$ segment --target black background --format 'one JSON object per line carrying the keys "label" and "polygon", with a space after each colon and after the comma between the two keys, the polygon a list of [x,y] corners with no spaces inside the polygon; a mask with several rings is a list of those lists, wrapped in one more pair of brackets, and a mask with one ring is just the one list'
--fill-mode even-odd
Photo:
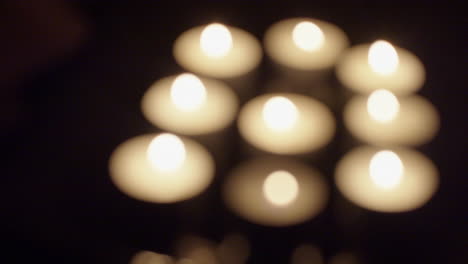
{"label": "black background", "polygon": [[[287,263],[293,248],[304,242],[316,244],[327,258],[342,250],[351,250],[361,257],[363,263],[468,263],[468,216],[466,204],[466,97],[466,22],[462,10],[455,6],[436,6],[429,3],[411,6],[401,6],[391,3],[381,6],[362,3],[328,4],[321,1],[304,3],[259,1],[215,1],[200,3],[169,2],[163,5],[157,1],[81,1],[72,3],[86,22],[87,38],[80,48],[58,63],[47,65],[13,88],[21,91],[16,103],[22,111],[14,125],[4,129],[1,140],[3,156],[0,203],[2,239],[5,263],[79,263],[127,263],[130,256],[140,248],[171,254],[177,237],[187,233],[194,233],[218,242],[228,232],[241,232],[249,238],[252,246],[251,263]],[[244,221],[227,210],[219,199],[219,183],[231,165],[219,168],[217,181],[202,195],[186,202],[167,205],[157,205],[136,201],[120,193],[111,183],[107,169],[108,156],[118,144],[133,136],[156,131],[142,116],[139,105],[141,97],[149,85],[159,78],[181,72],[172,56],[172,43],[180,33],[196,25],[218,21],[245,29],[260,39],[269,25],[284,18],[306,16],[325,20],[340,26],[348,35],[353,45],[384,38],[415,53],[426,65],[427,81],[420,93],[432,101],[441,114],[442,126],[438,136],[420,149],[435,162],[440,171],[440,189],[424,207],[408,213],[388,214],[370,212],[346,203],[335,189],[328,208],[319,216],[301,225],[284,228],[261,227]],[[332,165],[344,150],[338,149],[330,161],[321,167],[327,177],[331,179]],[[259,74],[258,87],[260,93],[262,82],[271,78],[266,70]],[[340,215],[335,212],[340,205],[351,209],[351,215]],[[262,67],[268,70],[268,59],[263,59]],[[240,159],[234,151],[233,160]]]}

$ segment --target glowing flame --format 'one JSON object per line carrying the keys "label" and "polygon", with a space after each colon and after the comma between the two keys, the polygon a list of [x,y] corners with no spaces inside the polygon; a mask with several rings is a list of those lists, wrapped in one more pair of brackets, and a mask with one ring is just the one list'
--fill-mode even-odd
{"label": "glowing flame", "polygon": [[299,48],[309,52],[315,51],[319,49],[323,46],[324,40],[324,35],[322,31],[318,26],[311,22],[304,21],[297,24],[294,28],[292,33],[292,37],[295,44]]}
{"label": "glowing flame", "polygon": [[171,87],[171,99],[177,108],[183,111],[192,111],[198,108],[202,105],[206,98],[206,91],[205,87],[199,78],[192,74],[184,73],[176,77]]}
{"label": "glowing flame", "polygon": [[398,66],[399,62],[398,54],[393,46],[389,42],[381,40],[376,41],[370,46],[368,54],[368,62],[372,70],[376,73],[383,75],[389,75],[395,72]]}
{"label": "glowing flame", "polygon": [[298,111],[295,105],[288,99],[284,97],[280,96],[276,96],[269,99],[265,104],[262,111],[263,119],[268,127],[274,130],[279,132],[288,130],[292,128],[297,120],[298,116]]}
{"label": "glowing flame", "polygon": [[394,94],[387,90],[380,89],[375,91],[368,97],[367,104],[367,108],[368,112],[372,119],[379,122],[384,123],[394,120],[397,115],[399,111],[400,104],[397,98]]}
{"label": "glowing flame", "polygon": [[277,206],[285,206],[293,202],[297,198],[298,192],[298,184],[296,178],[290,173],[286,171],[275,171],[268,175],[264,182],[263,187],[263,192],[268,201]]}
{"label": "glowing flame", "polygon": [[201,34],[200,39],[200,43],[202,51],[209,57],[218,58],[225,56],[232,48],[232,37],[230,32],[227,27],[221,24],[217,23],[213,23],[205,27]]}
{"label": "glowing flame", "polygon": [[404,170],[403,164],[398,155],[391,151],[385,150],[376,153],[371,159],[369,167],[369,173],[372,181],[379,187],[385,189],[390,189],[396,187],[400,183],[403,176]]}
{"label": "glowing flame", "polygon": [[152,167],[156,170],[165,172],[169,172],[174,171],[181,167],[181,166],[185,160],[186,154],[185,148],[184,144],[180,138],[172,134],[167,133],[163,133],[155,137],[151,142],[148,147],[147,152],[147,157]]}

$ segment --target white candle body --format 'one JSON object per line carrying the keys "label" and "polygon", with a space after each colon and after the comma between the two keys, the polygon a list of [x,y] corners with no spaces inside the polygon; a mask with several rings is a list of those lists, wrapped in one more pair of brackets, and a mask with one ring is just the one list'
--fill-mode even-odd
{"label": "white candle body", "polygon": [[250,72],[260,63],[262,55],[261,47],[257,39],[249,33],[241,29],[229,26],[228,28],[232,37],[232,47],[226,55],[218,58],[207,56],[203,51],[200,44],[200,35],[206,26],[200,26],[191,29],[181,34],[175,42],[173,49],[174,56],[178,64],[189,71],[203,75],[216,78],[232,78],[241,76]]}
{"label": "white candle body", "polygon": [[338,188],[344,196],[356,204],[367,209],[382,212],[401,212],[413,210],[422,206],[432,197],[438,186],[438,173],[436,168],[431,161],[422,154],[416,151],[408,149],[398,149],[392,150],[399,156],[404,168],[404,172],[399,183],[391,188],[383,188],[373,182],[369,173],[369,166],[371,159],[380,149],[373,147],[361,147],[353,150],[345,155],[338,163],[335,172],[335,181]]}
{"label": "white candle body", "polygon": [[425,80],[425,73],[424,66],[418,58],[410,52],[402,48],[394,47],[398,55],[399,62],[395,72],[387,75],[379,74],[373,71],[368,61],[368,56],[370,44],[364,44],[352,47],[345,52],[337,65],[336,70],[337,76],[343,85],[357,93],[368,94],[378,89],[385,89],[390,91],[397,95],[407,95],[415,92],[421,88]]}
{"label": "white candle body", "polygon": [[191,135],[198,135],[216,132],[228,126],[235,118],[238,108],[238,99],[234,92],[227,86],[221,82],[205,78],[200,78],[206,90],[206,97],[203,103],[196,109],[189,111],[185,111],[177,107],[171,99],[171,86],[176,76],[170,76],[162,79],[154,83],[148,90],[143,97],[141,105],[144,116],[154,125],[162,129],[180,134]]}
{"label": "white candle body", "polygon": [[386,122],[379,122],[371,118],[367,108],[367,97],[363,96],[356,96],[349,101],[344,110],[344,121],[347,128],[353,136],[362,141],[376,145],[404,145],[413,146],[420,145],[429,141],[435,136],[439,128],[439,116],[437,111],[431,103],[422,97],[416,96],[403,97],[399,98],[399,112],[393,120]]}
{"label": "white candle body", "polygon": [[[328,199],[328,187],[319,172],[301,163],[290,159],[272,158],[261,158],[244,163],[237,167],[231,172],[226,181],[223,188],[223,195],[229,208],[244,218],[254,223],[271,226],[285,226],[297,224],[305,221],[317,215],[325,206]],[[298,184],[298,190],[296,198],[289,204],[282,206],[276,205],[267,199],[262,191],[265,181],[271,173],[279,170],[289,172],[294,176]]]}
{"label": "white candle body", "polygon": [[111,178],[115,185],[123,192],[129,196],[139,200],[158,203],[170,203],[188,199],[201,193],[211,183],[214,173],[214,162],[210,154],[204,147],[192,140],[185,138],[180,138],[184,144],[186,156],[184,161],[178,170],[166,172],[155,171],[148,160],[147,153],[148,147],[151,141],[155,138],[156,134],[149,134],[132,138],[119,145],[112,154],[109,161],[109,166]]}
{"label": "white candle body", "polygon": [[[238,125],[240,132],[244,139],[257,148],[269,152],[281,154],[298,154],[310,152],[318,149],[326,145],[333,137],[335,130],[335,122],[332,114],[324,104],[310,97],[289,93],[272,93],[259,96],[251,100],[241,109],[238,120]],[[281,96],[290,100],[295,106],[298,112],[298,116],[296,121],[290,130],[284,131],[275,131],[268,127],[261,113],[266,102],[274,96]]]}
{"label": "white candle body", "polygon": [[[331,68],[335,63],[344,49],[349,45],[348,39],[343,31],[334,25],[320,20],[307,18],[293,18],[278,22],[270,27],[266,33],[264,39],[266,53],[277,63],[298,70],[321,70]],[[324,36],[324,41],[321,47],[312,51],[303,50],[296,45],[293,38],[293,30],[297,24],[304,21],[313,23],[320,28]]]}

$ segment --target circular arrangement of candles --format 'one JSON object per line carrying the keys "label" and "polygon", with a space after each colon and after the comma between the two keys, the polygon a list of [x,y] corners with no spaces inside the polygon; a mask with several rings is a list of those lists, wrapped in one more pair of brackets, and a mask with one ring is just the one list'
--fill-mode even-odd
{"label": "circular arrangement of candles", "polygon": [[397,98],[393,93],[387,90],[380,89],[375,91],[367,97],[363,96],[356,96],[349,101],[344,110],[344,122],[349,131],[357,138],[363,141],[376,145],[420,145],[427,142],[433,138],[437,132],[439,127],[439,116],[437,111],[433,105],[421,96],[413,95],[406,97]]}
{"label": "circular arrangement of candles", "polygon": [[238,125],[241,135],[251,144],[259,149],[269,152],[281,154],[293,154],[306,153],[320,148],[327,144],[333,137],[335,129],[335,122],[332,114],[324,104],[310,97],[297,94],[287,93],[273,93],[259,96],[254,98],[241,108],[238,120]]}
{"label": "circular arrangement of candles", "polygon": [[281,21],[271,26],[267,31],[265,35],[264,41],[266,53],[277,63],[294,69],[303,70],[321,70],[331,68],[339,58],[344,49],[348,47],[349,43],[345,33],[341,29],[334,25],[327,22],[315,19],[305,18],[294,18]]}
{"label": "circular arrangement of candles", "polygon": [[422,154],[413,150],[400,148],[391,150],[381,149],[374,147],[361,147],[353,150],[344,156],[338,164],[335,173],[335,181],[338,188],[344,196],[359,206],[375,211],[384,212],[401,212],[413,210],[418,208],[425,204],[432,196],[437,189],[438,185],[438,173],[436,168],[431,161]]}
{"label": "circular arrangement of candles", "polygon": [[109,163],[111,178],[115,185],[123,192],[129,196],[139,200],[158,203],[170,203],[188,199],[200,193],[211,183],[214,173],[214,160],[204,147],[191,139],[180,137],[167,133],[144,135],[129,139],[117,147],[112,154]]}
{"label": "circular arrangement of candles", "polygon": [[223,83],[218,81],[204,78],[200,78],[192,74],[184,73],[179,75],[164,78],[157,81],[150,87],[143,97],[141,105],[143,114],[151,123],[160,128],[180,134],[191,135],[196,135],[212,133],[221,130],[229,125],[235,118],[238,108],[238,102],[237,97],[233,91]]}
{"label": "circular arrangement of candles", "polygon": [[[300,224],[318,215],[328,203],[329,189],[323,176],[313,168],[287,155],[309,154],[326,146],[335,134],[336,126],[333,114],[325,104],[310,96],[287,92],[268,93],[242,99],[250,99],[239,109],[239,100],[232,88],[220,81],[195,75],[227,80],[248,74],[258,66],[262,57],[262,50],[256,38],[242,29],[215,23],[193,28],[181,34],[174,43],[173,50],[175,59],[187,72],[159,79],[144,94],[141,104],[143,114],[149,122],[164,132],[157,134],[146,134],[129,139],[116,147],[109,160],[110,175],[115,186],[128,196],[143,201],[157,203],[172,203],[189,199],[198,195],[210,185],[215,174],[215,161],[203,145],[190,138],[177,136],[211,135],[228,127],[236,120],[241,139],[264,153],[234,167],[222,182],[222,194],[226,206],[245,220],[260,225],[278,227]],[[301,74],[285,74],[281,91],[293,91],[289,84],[307,75],[324,76],[324,71],[336,65],[337,77],[343,85],[357,93],[345,105],[343,115],[345,128],[357,139],[371,145],[355,148],[342,157],[336,166],[334,178],[336,186],[342,195],[355,204],[372,211],[392,213],[415,210],[427,203],[438,188],[439,178],[436,166],[421,153],[404,147],[421,145],[431,140],[437,133],[440,123],[438,111],[429,101],[414,93],[421,88],[425,80],[424,65],[411,52],[382,40],[349,48],[349,41],[345,33],[335,25],[319,20],[307,18],[294,18],[281,21],[271,26],[264,35],[265,51],[281,71]],[[217,247],[212,241],[191,237],[180,242],[178,263],[216,263],[220,260],[238,263],[246,261],[250,251],[247,239],[234,235]],[[320,251],[312,244],[304,244],[294,250],[290,262],[295,264],[324,261]],[[131,260],[131,264],[172,263],[171,257],[143,250]],[[326,83],[317,83],[320,78],[310,78],[321,91],[325,91]],[[351,261],[350,255],[342,255],[329,262]],[[221,143],[221,152],[228,152]]]}
{"label": "circular arrangement of candles", "polygon": [[328,188],[320,173],[315,170],[301,163],[291,159],[277,158],[260,158],[258,159],[249,161],[235,168],[230,174],[224,185],[223,192],[226,203],[231,209],[244,218],[252,222],[269,226],[285,226],[297,224],[305,221],[317,215],[324,207],[328,199]]}
{"label": "circular arrangement of candles", "polygon": [[173,51],[175,59],[181,66],[189,71],[208,76],[218,78],[231,78],[240,76],[248,73],[255,69],[261,61],[262,55],[261,47],[257,39],[249,33],[241,29],[216,23],[213,23],[208,25],[200,26],[191,29],[181,34],[177,39],[173,47]]}
{"label": "circular arrangement of candles", "polygon": [[385,89],[390,91],[397,95],[405,95],[413,93],[421,88],[425,80],[425,73],[424,66],[417,57],[410,52],[402,48],[395,46],[384,40],[378,40],[371,44],[365,44],[352,47],[344,53],[341,59],[337,64],[336,71],[338,79],[347,87],[358,93],[368,94],[378,89]]}

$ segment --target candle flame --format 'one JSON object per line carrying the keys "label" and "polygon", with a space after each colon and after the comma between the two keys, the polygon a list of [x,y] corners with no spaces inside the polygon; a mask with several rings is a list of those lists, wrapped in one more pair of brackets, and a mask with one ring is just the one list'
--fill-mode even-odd
{"label": "candle flame", "polygon": [[201,34],[200,39],[200,44],[201,48],[205,55],[215,58],[220,58],[225,56],[231,50],[232,46],[232,37],[230,32],[228,28],[222,24],[216,23],[212,23],[204,28]]}
{"label": "candle flame", "polygon": [[175,106],[179,109],[183,111],[192,111],[197,109],[202,105],[206,98],[206,89],[200,79],[194,75],[189,73],[184,73],[176,77],[171,87],[171,99]]}
{"label": "candle flame", "polygon": [[375,91],[368,97],[367,104],[367,109],[370,116],[375,121],[383,123],[387,123],[395,119],[399,111],[400,105],[398,100],[396,96],[391,92],[384,89],[380,89]]}
{"label": "candle flame", "polygon": [[280,132],[288,130],[292,128],[296,122],[298,117],[298,111],[296,107],[288,98],[281,96],[274,96],[267,101],[264,106],[262,111],[263,119],[268,127],[275,131]]}
{"label": "candle flame", "polygon": [[383,189],[391,189],[395,187],[400,183],[403,176],[404,171],[404,167],[401,160],[396,153],[388,150],[384,150],[376,153],[371,159],[369,167],[369,171],[370,177],[374,184]]}
{"label": "candle flame", "polygon": [[180,138],[172,134],[166,133],[162,133],[154,138],[149,145],[147,151],[147,157],[151,165],[154,169],[158,171],[169,172],[174,171],[181,167],[181,166],[185,160],[186,154],[185,148],[184,144]]}
{"label": "candle flame", "polygon": [[321,29],[315,24],[307,21],[304,21],[297,24],[294,28],[292,32],[292,37],[295,44],[299,48],[308,52],[316,51],[322,47],[324,43],[324,35]]}
{"label": "candle flame", "polygon": [[268,175],[264,182],[263,187],[263,192],[268,201],[277,206],[285,206],[293,202],[297,198],[298,192],[298,183],[295,177],[290,173],[286,171],[281,170],[279,171],[275,171]]}
{"label": "candle flame", "polygon": [[395,49],[389,42],[381,40],[377,40],[370,46],[368,54],[368,62],[372,70],[376,73],[382,75],[389,75],[395,72],[398,66],[399,62],[399,58],[397,53]]}

